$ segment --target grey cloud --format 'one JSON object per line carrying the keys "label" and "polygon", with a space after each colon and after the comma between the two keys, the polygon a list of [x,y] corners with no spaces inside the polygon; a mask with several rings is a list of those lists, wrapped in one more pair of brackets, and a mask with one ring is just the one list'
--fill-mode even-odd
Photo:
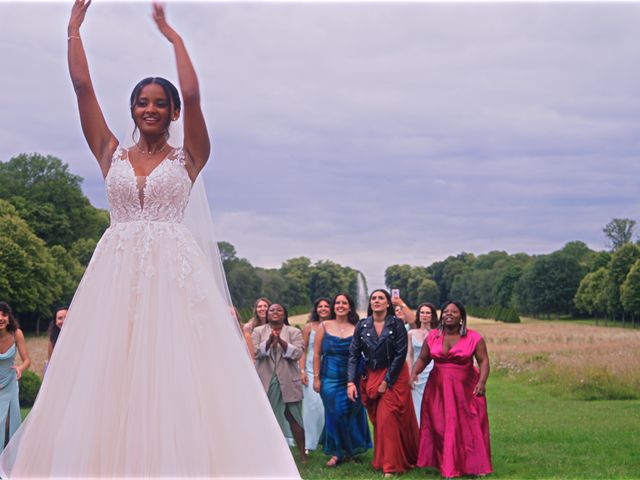
{"label": "grey cloud", "polygon": [[[639,206],[638,184],[640,49],[640,5],[520,3],[292,4],[171,3],[167,15],[184,36],[200,77],[204,109],[214,140],[214,156],[204,173],[220,234],[256,265],[278,266],[284,259],[299,255],[331,259],[364,270],[371,286],[380,286],[384,268],[391,263],[427,264],[463,250],[480,253],[495,249],[543,254],[579,238],[594,248],[603,248],[602,226],[614,216],[635,216]],[[57,154],[86,179],[83,188],[97,206],[107,205],[101,178],[81,135],[65,58],[68,4],[48,4],[0,4],[0,14],[7,25],[0,33],[0,52],[11,74],[0,77],[5,117],[0,123],[0,159],[25,151]],[[155,30],[146,4],[94,3],[82,31],[98,96],[113,132],[128,145],[131,129],[127,108],[129,92],[138,79],[153,74],[176,79],[171,50]]]}

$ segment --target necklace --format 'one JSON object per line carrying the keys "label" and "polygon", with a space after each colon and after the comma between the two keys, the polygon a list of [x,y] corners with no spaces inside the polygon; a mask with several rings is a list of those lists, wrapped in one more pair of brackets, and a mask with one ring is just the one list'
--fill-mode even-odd
{"label": "necklace", "polygon": [[[339,322],[336,321],[335,324],[340,334],[340,336],[342,336],[347,328],[347,325],[345,321],[345,323]],[[342,323],[342,327],[341,325]]]}
{"label": "necklace", "polygon": [[156,151],[150,151],[152,150],[145,151],[142,147],[141,148],[139,143],[136,143],[136,147],[142,154],[150,156],[153,155],[160,153],[164,151],[168,145],[166,141],[163,146],[159,149],[154,150]]}

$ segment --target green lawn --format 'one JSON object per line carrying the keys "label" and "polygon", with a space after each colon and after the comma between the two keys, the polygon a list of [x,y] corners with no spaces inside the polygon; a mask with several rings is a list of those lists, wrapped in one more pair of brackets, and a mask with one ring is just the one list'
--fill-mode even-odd
{"label": "green lawn", "polygon": [[[532,385],[494,373],[488,382],[488,396],[494,472],[489,478],[542,479],[581,479],[640,478],[640,401],[583,401],[554,396],[547,387]],[[312,452],[309,464],[301,467],[300,472],[304,479],[322,479],[355,478],[359,479],[382,478],[381,474],[370,468],[371,453],[363,456],[356,462],[347,462],[331,469],[324,467],[327,458],[322,453]],[[439,479],[439,473],[432,469],[417,469],[401,476],[405,479]],[[30,409],[22,409],[23,417]],[[292,449],[295,458],[298,453]]]}
{"label": "green lawn", "polygon": [[[489,478],[540,479],[544,478],[581,479],[640,478],[640,401],[582,401],[556,397],[543,387],[529,385],[494,374],[489,380],[488,396],[494,472]],[[300,472],[304,479],[337,478],[382,478],[370,466],[371,454],[362,457],[359,463],[345,463],[333,469],[324,468],[326,457],[320,453],[313,452],[309,464],[301,467]],[[431,469],[417,469],[401,476],[404,479],[440,478],[439,473]]]}

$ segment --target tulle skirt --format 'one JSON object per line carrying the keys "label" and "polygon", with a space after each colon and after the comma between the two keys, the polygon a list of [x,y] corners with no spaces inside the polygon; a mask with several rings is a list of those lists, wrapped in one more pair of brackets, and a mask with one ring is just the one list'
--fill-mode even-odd
{"label": "tulle skirt", "polygon": [[275,419],[242,338],[231,321],[228,306],[195,241],[185,227],[173,222],[137,222],[114,224],[105,233],[76,292],[34,408],[0,457],[0,475],[4,478],[94,477],[127,478],[137,477],[212,478],[300,478],[294,460]]}

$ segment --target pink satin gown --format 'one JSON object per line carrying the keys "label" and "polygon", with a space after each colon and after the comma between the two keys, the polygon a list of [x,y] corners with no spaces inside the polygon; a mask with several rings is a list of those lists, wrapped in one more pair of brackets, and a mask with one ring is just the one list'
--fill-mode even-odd
{"label": "pink satin gown", "polygon": [[479,374],[473,363],[473,354],[478,343],[482,338],[480,334],[471,330],[454,345],[446,355],[443,351],[443,335],[436,329],[429,333],[427,340],[434,363],[424,395],[421,410],[420,439],[417,465],[421,467],[438,467],[443,477],[456,477],[466,475],[484,475],[492,472],[489,431],[486,398],[482,396],[474,396],[473,391],[477,383]]}

